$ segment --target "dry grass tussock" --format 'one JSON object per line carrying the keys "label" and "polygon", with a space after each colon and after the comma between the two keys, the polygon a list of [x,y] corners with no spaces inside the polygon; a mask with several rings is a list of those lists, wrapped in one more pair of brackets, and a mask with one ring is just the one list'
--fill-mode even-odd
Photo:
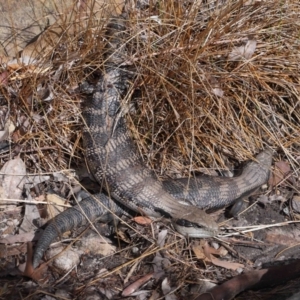
{"label": "dry grass tussock", "polygon": [[299,24],[297,17],[300,7],[296,1],[268,1],[256,2],[252,5],[243,5],[241,1],[226,1],[226,4],[220,4],[219,9],[210,9],[205,5],[176,6],[166,1],[153,13],[144,14],[144,21],[136,21],[148,37],[147,41],[143,41],[140,28],[138,37],[139,44],[136,62],[139,72],[141,95],[137,106],[140,112],[132,116],[133,124],[137,126],[136,136],[142,151],[159,174],[189,171],[203,167],[225,167],[227,158],[245,159],[267,144],[288,155],[298,153],[300,139],[298,126],[300,114],[299,99]]}
{"label": "dry grass tussock", "polygon": [[[139,11],[131,11],[129,26],[130,31],[128,61],[135,66],[137,75],[133,86],[137,95],[131,99],[125,97],[124,102],[131,102],[136,109],[127,117],[141,152],[158,175],[186,175],[191,171],[205,167],[222,168],[228,166],[228,159],[244,160],[268,144],[291,159],[299,149],[300,133],[298,127],[300,122],[299,93],[299,20],[300,5],[298,1],[218,1],[218,7],[212,0],[205,4],[200,1],[159,1]],[[69,23],[65,17],[57,20],[58,27],[61,35],[58,39],[47,38],[47,45],[38,56],[38,62],[12,71],[6,85],[2,85],[3,101],[9,103],[10,119],[17,127],[12,139],[17,142],[32,172],[47,172],[69,168],[71,163],[81,158],[80,140],[82,123],[80,112],[81,99],[77,90],[78,84],[88,77],[92,72],[103,68],[103,31],[108,17],[97,18],[90,11],[84,21],[71,19],[73,23]]]}

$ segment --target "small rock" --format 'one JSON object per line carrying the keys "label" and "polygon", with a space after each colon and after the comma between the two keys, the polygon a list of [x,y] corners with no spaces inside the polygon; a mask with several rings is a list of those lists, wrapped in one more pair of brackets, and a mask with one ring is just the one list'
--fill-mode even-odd
{"label": "small rock", "polygon": [[47,258],[49,259],[54,256],[60,253],[61,253],[58,257],[53,260],[53,265],[57,268],[64,272],[66,272],[73,268],[74,266],[79,264],[80,260],[80,254],[79,252],[72,249],[70,249],[63,251],[64,247],[57,247],[59,248],[54,248],[47,251]]}
{"label": "small rock", "polygon": [[112,245],[110,240],[106,238],[101,236],[98,233],[94,232],[94,231],[80,239],[81,240],[76,243],[76,245],[80,251],[81,252],[85,252],[88,250],[89,254],[94,255],[99,254],[105,256],[111,255],[115,253],[116,249],[116,247]]}
{"label": "small rock", "polygon": [[141,252],[140,251],[138,247],[134,247],[131,249],[132,253],[132,254],[137,255]]}

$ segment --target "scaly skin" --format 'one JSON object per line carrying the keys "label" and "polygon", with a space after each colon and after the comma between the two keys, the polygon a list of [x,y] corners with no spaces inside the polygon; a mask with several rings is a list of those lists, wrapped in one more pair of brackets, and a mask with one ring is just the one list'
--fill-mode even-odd
{"label": "scaly skin", "polygon": [[86,225],[93,222],[97,219],[104,221],[108,220],[109,216],[108,215],[111,211],[117,215],[119,215],[127,212],[118,206],[112,201],[103,193],[98,194],[93,196],[90,196],[81,201],[79,204],[66,210],[62,213],[56,216],[52,221],[46,228],[42,236],[38,241],[37,246],[36,244],[33,260],[33,266],[35,269],[38,265],[44,253],[52,242],[58,237],[60,237],[63,233],[73,229],[77,227]]}
{"label": "scaly skin", "polygon": [[[83,114],[86,124],[83,135],[84,147],[86,151],[85,155],[91,172],[109,196],[102,194],[95,196],[105,205],[101,205],[93,197],[89,197],[79,205],[69,209],[57,216],[47,228],[37,244],[32,265],[37,266],[44,252],[55,238],[64,232],[78,226],[88,223],[87,218],[92,222],[107,211],[103,206],[107,206],[118,214],[123,213],[118,203],[136,212],[155,217],[162,217],[170,218],[179,232],[191,236],[202,237],[215,236],[218,231],[218,225],[201,208],[226,206],[232,203],[238,198],[250,193],[265,182],[268,178],[272,159],[272,153],[269,149],[257,155],[257,162],[251,162],[244,170],[241,176],[234,178],[223,178],[206,176],[194,179],[183,179],[162,183],[154,176],[153,172],[146,167],[140,157],[126,125],[124,117],[121,113],[121,98],[127,90],[129,74],[125,68],[119,67],[125,59],[124,32],[126,28],[124,19],[120,18],[111,20],[108,26],[107,35],[109,41],[106,54],[107,58],[105,71],[96,86],[91,101],[87,101]],[[176,201],[175,197],[186,199],[198,206],[187,205]],[[189,190],[185,189],[189,182]],[[112,202],[110,198],[114,199],[116,203]]]}
{"label": "scaly skin", "polygon": [[124,20],[118,18],[115,23],[111,22],[108,29],[109,45],[108,57],[104,74],[97,84],[95,91],[91,100],[86,103],[86,107],[83,114],[86,124],[83,135],[84,147],[86,151],[85,156],[91,172],[109,195],[132,210],[149,216],[158,217],[164,216],[180,223],[190,224],[204,229],[203,235],[214,235],[218,229],[217,225],[204,211],[197,207],[188,208],[185,204],[177,203],[174,198],[164,189],[161,182],[156,178],[151,170],[147,168],[141,159],[128,129],[123,115],[121,113],[121,97],[126,91],[128,87],[128,73],[119,66],[125,59],[124,34],[125,27]]}
{"label": "scaly skin", "polygon": [[252,161],[245,166],[241,175],[232,178],[203,175],[190,178],[182,178],[164,181],[163,180],[163,185],[166,190],[177,199],[183,199],[188,201],[193,205],[197,206],[204,210],[221,208],[233,204],[236,200],[249,195],[268,180],[269,176],[269,171],[271,166],[273,153],[271,149],[266,149],[257,155],[255,161]]}

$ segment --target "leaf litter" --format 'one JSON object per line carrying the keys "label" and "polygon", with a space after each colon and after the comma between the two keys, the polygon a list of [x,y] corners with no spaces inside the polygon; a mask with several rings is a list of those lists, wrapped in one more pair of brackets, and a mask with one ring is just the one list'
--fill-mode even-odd
{"label": "leaf litter", "polygon": [[[134,220],[122,219],[120,227],[124,240],[113,234],[119,249],[105,259],[100,254],[82,253],[82,265],[78,265],[76,292],[67,290],[73,297],[95,292],[113,296],[123,289],[125,274],[132,269],[129,284],[139,283],[131,290],[145,289],[152,295],[186,297],[193,285],[198,285],[201,279],[216,282],[238,275],[241,268],[250,271],[271,260],[297,258],[297,252],[287,252],[297,247],[298,240],[284,242],[280,237],[287,232],[297,236],[299,227],[290,227],[291,221],[299,219],[298,211],[284,203],[299,196],[299,125],[300,119],[298,74],[299,70],[299,25],[297,21],[300,10],[298,1],[233,1],[182,2],[162,1],[159,6],[155,2],[141,10],[132,10],[129,25],[133,43],[129,43],[128,62],[134,65],[138,73],[134,83],[137,94],[132,100],[123,99],[137,108],[128,112],[128,123],[144,160],[159,178],[189,176],[203,169],[228,172],[240,167],[240,162],[253,157],[257,151],[267,144],[277,151],[275,170],[269,184],[273,188],[265,193],[268,200],[265,205],[253,205],[233,220],[224,219],[223,210],[215,215],[233,236],[221,237],[214,242],[230,249],[222,258],[216,258],[210,241],[200,250],[164,223],[144,221],[144,217]],[[11,145],[0,152],[2,165],[20,158],[26,171],[5,172],[8,181],[4,185],[13,187],[4,193],[17,193],[12,200],[46,199],[53,190],[65,200],[64,205],[75,203],[73,195],[79,192],[77,178],[59,175],[62,170],[79,169],[83,156],[80,138],[83,124],[80,112],[82,99],[77,88],[92,72],[101,70],[103,66],[103,35],[106,18],[101,22],[87,13],[89,22],[82,21],[80,30],[74,32],[68,31],[72,24],[66,18],[56,19],[59,26],[65,29],[60,42],[49,46],[35,61],[27,60],[28,65],[14,62],[1,70],[2,83],[0,112],[3,136],[11,140]],[[49,208],[37,209],[36,204],[17,204],[12,201],[4,209],[1,219],[2,224],[11,224],[8,231],[2,231],[1,240],[8,244],[1,250],[4,266],[10,263],[17,265],[25,262],[23,238],[30,239],[21,230],[32,234],[36,220],[45,212],[48,217],[57,213]],[[46,278],[45,292],[53,293],[53,284],[66,276],[67,283],[72,282],[73,268],[67,273],[40,265],[48,275],[34,274],[29,260],[24,274],[36,280]],[[261,223],[267,226],[280,226],[282,233],[275,230],[263,231]],[[20,177],[28,178],[33,174],[33,180],[26,188]],[[268,242],[273,250],[266,250],[265,234],[274,235]],[[158,279],[154,280],[152,264],[157,264]],[[98,186],[89,182],[88,189],[96,192]],[[15,128],[8,129],[8,106],[10,119]],[[248,232],[237,229],[249,225],[253,227]],[[104,270],[90,280],[95,269]],[[279,207],[273,200],[286,199]],[[22,213],[23,223],[19,209],[21,205],[26,208]],[[16,240],[10,237],[15,233],[21,235]],[[75,233],[67,233],[67,238],[79,235]],[[278,250],[288,244],[286,252]],[[25,294],[34,295],[24,287]]]}

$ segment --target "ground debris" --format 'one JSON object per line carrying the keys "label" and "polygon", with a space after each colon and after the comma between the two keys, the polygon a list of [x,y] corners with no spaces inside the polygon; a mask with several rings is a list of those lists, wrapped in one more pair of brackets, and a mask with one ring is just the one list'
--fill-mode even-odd
{"label": "ground debris", "polygon": [[[258,279],[267,274],[269,282],[279,284],[291,274],[299,277],[299,224],[299,125],[300,121],[299,98],[299,1],[292,0],[278,1],[141,1],[129,13],[128,59],[121,67],[130,69],[130,64],[137,70],[130,96],[124,99],[130,128],[143,158],[159,178],[190,176],[202,172],[218,175],[239,173],[240,161],[252,159],[259,149],[269,146],[276,150],[273,174],[269,180],[269,190],[259,191],[261,202],[256,204],[256,198],[247,200],[247,209],[233,219],[227,218],[222,210],[215,213],[223,230],[220,237],[199,242],[187,239],[174,231],[170,223],[160,220],[150,220],[144,216],[131,219],[112,220],[104,237],[99,225],[94,223],[90,229],[80,228],[63,236],[59,242],[52,245],[49,252],[63,252],[34,271],[31,263],[32,247],[26,243],[37,239],[39,234],[34,231],[66,207],[76,204],[80,190],[99,191],[99,186],[90,179],[79,182],[88,172],[84,165],[80,139],[82,126],[81,108],[84,100],[79,87],[85,81],[96,83],[104,67],[103,50],[105,43],[103,36],[108,12],[121,10],[123,0],[110,7],[110,0],[96,5],[96,1],[80,1],[66,11],[59,5],[53,22],[39,37],[39,41],[54,34],[54,39],[47,39],[43,48],[31,45],[14,60],[1,55],[0,86],[0,158],[2,167],[13,166],[2,172],[0,225],[1,295],[6,298],[51,299],[62,297],[68,299],[117,299],[122,293],[130,299],[160,298],[187,299],[193,294],[194,299],[202,299],[199,295],[209,289],[215,297],[232,298],[236,293],[248,288],[267,286]],[[248,299],[267,299],[267,294],[251,297],[258,292],[252,291]],[[19,38],[18,29],[13,23],[11,37]],[[288,261],[288,265],[271,267],[267,264]],[[10,51],[20,44],[13,41],[7,47]],[[230,287],[242,284],[242,288],[232,293]],[[3,199],[19,200],[7,204]],[[30,20],[44,18],[35,15]]]}

